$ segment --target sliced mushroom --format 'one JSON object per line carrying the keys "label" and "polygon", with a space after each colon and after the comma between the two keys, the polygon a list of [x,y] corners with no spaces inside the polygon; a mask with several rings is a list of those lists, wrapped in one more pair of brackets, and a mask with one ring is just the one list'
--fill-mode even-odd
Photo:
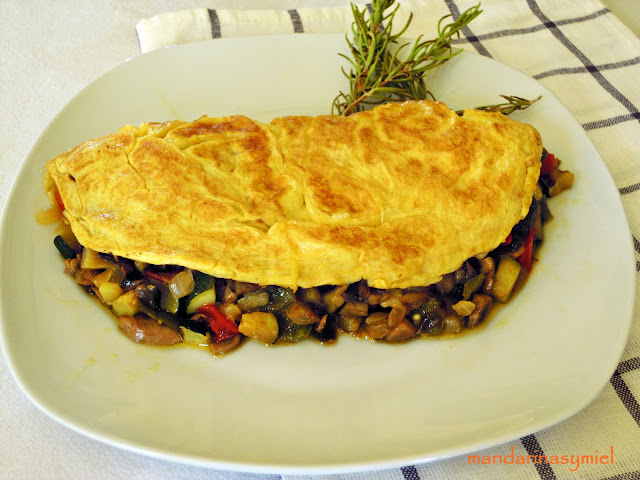
{"label": "sliced mushroom", "polygon": [[366,316],[368,313],[369,304],[365,302],[346,302],[340,310],[340,315],[353,316]]}
{"label": "sliced mushroom", "polygon": [[370,338],[376,340],[380,340],[387,336],[391,329],[388,323],[388,314],[384,312],[376,312],[367,317],[363,328],[366,335]]}
{"label": "sliced mushroom", "polygon": [[389,312],[388,319],[388,323],[390,327],[395,327],[403,321],[407,313],[407,309],[401,305],[400,307],[396,307],[392,308],[391,312]]}
{"label": "sliced mushroom", "polygon": [[344,316],[340,315],[338,319],[338,325],[343,331],[350,332],[354,332],[359,329],[362,322],[362,318],[354,316]]}
{"label": "sliced mushroom", "polygon": [[472,301],[476,306],[475,310],[469,315],[467,324],[469,328],[473,328],[484,320],[486,316],[492,307],[492,299],[490,296],[482,294],[476,294],[472,299]]}
{"label": "sliced mushroom", "polygon": [[126,336],[137,343],[159,346],[167,346],[176,344],[182,342],[180,334],[175,330],[145,315],[136,315],[131,317],[127,316],[123,316],[119,317],[118,322],[119,327]]}
{"label": "sliced mushroom", "polygon": [[480,290],[481,294],[490,295],[492,290],[494,277],[495,277],[495,262],[493,258],[487,256],[481,260],[481,268],[480,273],[485,275],[484,281],[482,286]]}
{"label": "sliced mushroom", "polygon": [[324,295],[323,299],[326,305],[327,309],[329,313],[333,313],[345,303],[345,300],[343,294],[347,289],[349,285],[343,285],[335,288],[326,294]]}
{"label": "sliced mushroom", "polygon": [[464,325],[463,318],[459,315],[454,312],[453,313],[447,314],[444,318],[444,331],[450,333],[459,333],[463,329]]}
{"label": "sliced mushroom", "polygon": [[386,340],[390,342],[401,342],[406,340],[413,336],[417,331],[416,326],[405,318],[403,318],[401,322],[400,322],[390,331],[386,337]]}
{"label": "sliced mushroom", "polygon": [[440,293],[444,295],[448,294],[453,291],[456,285],[456,277],[452,272],[443,276],[441,280],[436,284],[436,288]]}
{"label": "sliced mushroom", "polygon": [[211,353],[215,356],[224,354],[236,349],[240,344],[243,337],[242,335],[234,335],[234,336],[226,340],[219,342],[213,342],[209,343],[208,347]]}

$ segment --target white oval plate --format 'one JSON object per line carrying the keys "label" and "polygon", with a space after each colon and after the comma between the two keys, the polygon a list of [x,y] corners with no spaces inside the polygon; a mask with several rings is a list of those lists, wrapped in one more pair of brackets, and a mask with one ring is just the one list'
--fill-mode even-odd
{"label": "white oval plate", "polygon": [[336,346],[325,347],[309,342],[286,348],[267,348],[252,342],[221,360],[193,348],[160,349],[133,344],[118,331],[112,318],[63,274],[63,264],[52,243],[53,229],[35,224],[34,213],[48,205],[42,187],[44,162],[83,141],[115,131],[124,124],[242,113],[264,121],[283,114],[329,114],[332,99],[345,84],[337,53],[346,47],[342,35],[287,35],[210,41],[171,48],[134,58],[93,82],[65,107],[42,135],[25,162],[8,201],[2,223],[0,285],[2,344],[13,374],[30,399],[53,418],[82,433],[120,447],[171,460],[234,470],[287,473],[332,472],[382,468],[446,457],[510,441],[563,420],[588,404],[608,381],[623,350],[630,323],[634,291],[631,238],[617,191],[603,162],[579,124],[550,92],[532,79],[494,61],[466,52],[437,71],[429,87],[454,109],[498,102],[501,93],[544,98],[533,108],[514,116],[539,129],[548,149],[576,174],[575,188],[550,202],[555,219],[549,224],[541,258],[523,291],[478,331],[451,340],[419,341],[397,346],[340,338]]}

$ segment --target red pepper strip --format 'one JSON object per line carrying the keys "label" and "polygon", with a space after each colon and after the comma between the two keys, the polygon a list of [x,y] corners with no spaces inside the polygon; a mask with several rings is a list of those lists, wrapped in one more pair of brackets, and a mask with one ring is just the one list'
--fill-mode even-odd
{"label": "red pepper strip", "polygon": [[548,154],[542,164],[540,172],[540,175],[546,174],[550,174],[554,171],[555,167],[555,158],[554,154]]}
{"label": "red pepper strip", "polygon": [[231,338],[239,333],[237,326],[234,322],[226,318],[214,304],[206,304],[198,308],[197,312],[206,316],[211,330],[215,333],[214,340],[216,342],[220,342]]}
{"label": "red pepper strip", "polygon": [[55,194],[55,199],[60,211],[64,211],[65,209],[65,207],[60,194],[58,190]]}
{"label": "red pepper strip", "polygon": [[512,240],[512,237],[510,232],[508,236],[501,244],[502,245],[507,245],[511,244]]}
{"label": "red pepper strip", "polygon": [[527,269],[527,271],[531,271],[533,250],[533,241],[536,229],[532,228],[529,233],[527,238],[525,241],[525,248],[522,254],[516,259],[521,265]]}
{"label": "red pepper strip", "polygon": [[148,269],[144,269],[144,274],[148,277],[161,282],[168,283],[172,280],[173,276],[180,272],[177,270],[157,272],[154,272]]}

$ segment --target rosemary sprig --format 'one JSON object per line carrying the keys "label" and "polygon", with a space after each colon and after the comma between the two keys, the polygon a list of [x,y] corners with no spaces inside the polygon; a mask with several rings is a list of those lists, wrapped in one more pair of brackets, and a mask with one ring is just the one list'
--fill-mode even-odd
{"label": "rosemary sprig", "polygon": [[398,46],[398,41],[412,21],[413,14],[410,15],[404,27],[397,33],[393,32],[393,21],[400,5],[395,6],[389,13],[384,13],[394,4],[396,0],[373,0],[372,11],[368,16],[366,8],[361,9],[351,4],[354,20],[352,27],[353,41],[346,37],[351,51],[352,58],[342,55],[352,65],[352,69],[348,74],[343,68],[343,72],[350,82],[350,89],[348,93],[340,92],[333,102],[332,113],[345,116],[364,109],[366,105],[373,105],[389,101],[418,100],[434,96],[428,91],[423,77],[427,71],[440,65],[462,51],[454,51],[451,45],[451,40],[459,35],[460,30],[467,25],[482,12],[479,4],[466,10],[455,20],[449,23],[444,23],[451,15],[443,16],[438,23],[438,35],[435,39],[424,41],[418,36],[407,56],[400,55],[409,42]]}
{"label": "rosemary sprig", "polygon": [[[503,98],[508,102],[498,104],[475,107],[475,110],[494,112],[499,112],[505,115],[508,115],[518,110],[525,110],[542,98],[541,96],[538,97],[532,100],[525,99],[517,96],[501,95],[499,96]],[[459,109],[456,113],[460,115],[465,111]]]}

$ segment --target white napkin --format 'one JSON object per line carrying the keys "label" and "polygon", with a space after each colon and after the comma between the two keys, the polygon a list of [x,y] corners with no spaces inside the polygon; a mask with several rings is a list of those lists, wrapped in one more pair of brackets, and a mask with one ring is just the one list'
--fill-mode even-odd
{"label": "white napkin", "polygon": [[[598,0],[571,2],[563,0],[492,0],[483,2],[484,13],[465,28],[459,46],[493,58],[528,74],[537,79],[560,98],[586,130],[603,157],[619,189],[632,231],[635,249],[640,255],[640,82],[640,40],[630,31]],[[608,465],[582,464],[579,471],[571,470],[571,465],[530,464],[526,465],[470,465],[466,456],[381,472],[357,473],[332,477],[355,479],[385,478],[389,479],[530,478],[554,479],[559,478],[625,479],[640,478],[640,324],[637,295],[635,315],[628,344],[617,370],[606,387],[590,406],[564,422],[506,445],[495,447],[479,454],[504,457],[514,447],[516,455],[588,455],[611,448],[616,452],[614,462]],[[352,19],[350,8],[305,9],[274,11],[238,11],[201,8],[157,15],[140,21],[136,27],[141,50],[145,52],[171,45],[214,38],[281,33],[348,33]],[[476,4],[475,0],[418,0],[402,3],[397,22],[403,24],[410,11],[416,15],[407,36],[422,34],[427,38],[434,37],[436,21],[446,13],[455,15]],[[636,291],[640,284],[636,277]]]}

